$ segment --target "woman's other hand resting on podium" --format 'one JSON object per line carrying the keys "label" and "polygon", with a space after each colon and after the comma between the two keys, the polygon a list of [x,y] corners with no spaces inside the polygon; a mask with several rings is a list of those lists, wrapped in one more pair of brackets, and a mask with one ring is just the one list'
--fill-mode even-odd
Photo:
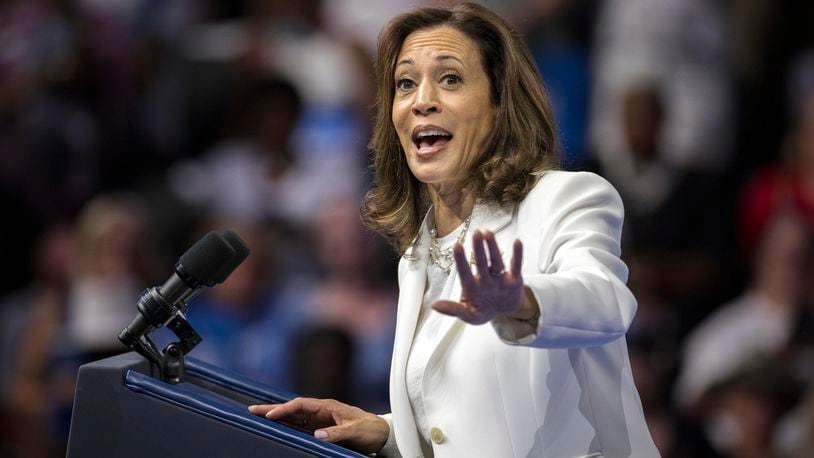
{"label": "woman's other hand resting on podium", "polygon": [[248,407],[250,412],[268,419],[285,423],[301,429],[306,429],[313,432],[315,437],[329,442],[342,444],[363,453],[374,453],[380,450],[387,441],[389,433],[389,426],[385,420],[374,414],[352,406],[333,400],[306,398],[296,398],[286,403],[280,404],[254,405]]}

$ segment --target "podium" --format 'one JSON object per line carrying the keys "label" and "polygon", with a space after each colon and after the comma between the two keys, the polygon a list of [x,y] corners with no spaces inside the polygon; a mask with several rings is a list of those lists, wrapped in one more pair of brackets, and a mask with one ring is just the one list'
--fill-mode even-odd
{"label": "podium", "polygon": [[286,402],[294,396],[189,357],[185,358],[185,377],[181,383],[171,384],[161,381],[153,366],[139,354],[131,352],[80,366],[70,430],[67,455],[71,458],[86,457],[252,457],[257,456],[280,457],[365,457],[360,454],[337,445],[316,439],[311,434],[249,413],[246,406],[254,404]]}

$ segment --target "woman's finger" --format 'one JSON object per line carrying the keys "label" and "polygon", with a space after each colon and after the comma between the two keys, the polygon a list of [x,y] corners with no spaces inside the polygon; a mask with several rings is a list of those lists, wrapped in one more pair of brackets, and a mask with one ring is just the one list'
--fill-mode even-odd
{"label": "woman's finger", "polygon": [[265,416],[268,412],[272,410],[278,406],[278,404],[264,404],[262,405],[252,405],[248,407],[249,412],[253,414],[261,416]]}
{"label": "woman's finger", "polygon": [[481,278],[488,276],[488,263],[486,253],[484,247],[484,243],[483,234],[477,229],[473,234],[472,240],[473,242],[473,250],[479,277],[483,277]]}
{"label": "woman's finger", "polygon": [[489,321],[492,317],[491,312],[479,310],[473,306],[469,306],[460,302],[445,300],[438,300],[432,303],[432,308],[441,313],[455,317],[469,324],[479,325]]}
{"label": "woman's finger", "polygon": [[467,261],[464,249],[462,245],[458,243],[456,243],[453,248],[453,254],[462,287],[465,289],[471,288],[474,284],[474,277],[469,262]]}
{"label": "woman's finger", "polygon": [[289,421],[299,422],[311,415],[318,413],[322,408],[323,401],[311,398],[296,398],[288,402],[277,405],[266,413],[265,417],[271,420],[280,420],[285,419]]}
{"label": "woman's finger", "polygon": [[459,302],[448,300],[437,300],[431,304],[431,307],[440,313],[456,317],[465,321],[469,314],[469,310],[464,305]]}
{"label": "woman's finger", "polygon": [[492,275],[499,275],[503,273],[505,268],[500,251],[493,232],[487,231],[484,235],[484,239],[489,250],[489,256],[491,265],[488,272]]}
{"label": "woman's finger", "polygon": [[523,256],[523,246],[521,241],[518,238],[513,245],[513,254],[511,264],[511,273],[513,278],[518,280],[521,279],[521,272]]}

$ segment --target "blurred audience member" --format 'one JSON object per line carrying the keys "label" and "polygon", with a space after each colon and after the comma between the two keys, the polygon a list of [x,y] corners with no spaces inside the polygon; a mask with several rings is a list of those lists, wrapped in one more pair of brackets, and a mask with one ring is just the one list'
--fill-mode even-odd
{"label": "blurred audience member", "polygon": [[178,165],[170,174],[171,185],[178,196],[200,209],[204,217],[224,219],[241,222],[263,222],[273,218],[297,226],[306,226],[311,217],[330,195],[356,195],[358,183],[349,182],[340,171],[321,166],[316,168],[304,163],[292,149],[291,137],[298,120],[302,101],[297,91],[286,79],[262,78],[247,84],[233,101],[229,127],[225,136],[198,161]]}
{"label": "blurred audience member", "polygon": [[347,332],[342,329],[334,327],[310,327],[302,330],[295,341],[293,363],[293,372],[295,376],[295,388],[297,393],[306,396],[340,400],[353,399],[354,387],[352,372],[354,365],[355,351],[353,339]]}
{"label": "blurred audience member", "polygon": [[792,206],[797,213],[809,224],[814,226],[814,56],[811,56],[806,66],[802,61],[794,81],[793,112],[792,123],[787,133],[780,162],[763,168],[754,173],[747,183],[741,197],[739,219],[742,248],[748,255],[753,251],[760,236],[777,208],[784,205]]}
{"label": "blurred audience member", "polygon": [[659,300],[679,309],[679,336],[705,315],[720,298],[721,291],[727,291],[729,270],[725,260],[730,258],[731,244],[727,237],[730,221],[726,203],[727,194],[722,178],[712,174],[682,170],[665,159],[663,151],[667,109],[662,87],[653,81],[641,80],[628,87],[621,96],[621,128],[625,145],[624,154],[614,157],[598,155],[597,171],[608,179],[619,191],[625,203],[626,213],[623,235],[623,250],[632,267],[649,272],[646,279],[654,284],[646,286]]}
{"label": "blurred audience member", "polygon": [[29,273],[13,267],[29,262],[34,236],[56,220],[69,221],[96,189],[100,177],[98,168],[101,132],[89,104],[93,71],[88,63],[87,44],[83,37],[82,27],[72,2],[36,0],[30,1],[13,0],[0,2],[0,199],[4,212],[4,220],[14,222],[0,227],[0,239],[14,241],[4,249],[5,266],[0,267],[0,289],[23,286],[27,279],[20,273]]}
{"label": "blurred audience member", "polygon": [[51,366],[64,320],[68,294],[70,267],[76,253],[72,227],[62,224],[55,224],[44,231],[39,238],[33,257],[34,280],[31,285],[2,299],[0,307],[0,394],[2,401],[0,407],[0,454],[10,457],[37,456],[58,456],[64,452],[55,436],[52,413],[49,406],[50,400],[54,397]]}
{"label": "blurred audience member", "polygon": [[65,329],[65,342],[75,353],[87,355],[91,360],[97,356],[120,352],[124,350],[116,336],[133,317],[137,300],[141,291],[156,282],[155,251],[146,225],[147,221],[145,210],[136,196],[123,194],[103,194],[94,198],[83,208],[77,223],[77,252],[70,289]]}
{"label": "blurred audience member", "polygon": [[117,335],[133,316],[139,292],[154,280],[150,246],[146,231],[144,210],[134,196],[122,194],[102,194],[91,200],[82,210],[74,229],[57,225],[45,233],[36,261],[39,281],[30,300],[18,295],[19,305],[4,306],[3,332],[3,398],[9,414],[14,415],[12,434],[27,447],[21,456],[63,456],[69,428],[76,373],[80,364],[127,351],[118,341]]}
{"label": "blurred audience member", "polygon": [[356,351],[352,371],[354,391],[350,400],[371,409],[386,409],[388,401],[388,387],[397,295],[393,284],[395,259],[389,260],[392,269],[387,268],[386,248],[362,226],[358,213],[358,202],[350,200],[339,200],[328,203],[318,215],[312,229],[315,248],[323,274],[321,278],[310,292],[306,304],[314,325],[341,329],[352,337]]}
{"label": "blurred audience member", "polygon": [[563,153],[563,167],[570,169],[581,169],[586,163],[586,149],[590,78],[589,57],[592,44],[597,3],[590,0],[546,0],[522,0],[511,2],[515,5],[508,14],[524,34],[550,96]]}
{"label": "blurred audience member", "polygon": [[730,457],[747,458],[771,458],[785,456],[777,450],[774,443],[775,431],[779,419],[792,407],[799,397],[801,389],[799,382],[786,366],[770,357],[754,355],[752,360],[742,361],[741,366],[709,388],[705,394],[707,404],[704,417],[704,422],[710,439],[720,453]]}
{"label": "blurred audience member", "polygon": [[347,37],[349,41],[357,43],[364,47],[371,56],[375,54],[378,36],[382,28],[389,19],[402,12],[406,11],[412,6],[419,6],[430,2],[419,0],[390,0],[386,2],[370,2],[366,0],[331,0],[322,2],[322,16],[325,22],[325,28],[333,35]]}
{"label": "blurred audience member", "polygon": [[295,85],[303,98],[303,115],[294,138],[295,147],[304,162],[331,161],[334,167],[352,168],[351,174],[363,169],[363,153],[369,127],[369,106],[374,103],[374,82],[372,78],[373,61],[369,53],[349,36],[333,33],[327,26],[325,2],[321,0],[303,0],[296,3],[280,2],[276,4],[261,0],[248,1],[246,27],[258,58],[266,70],[281,74]]}
{"label": "blurred audience member", "polygon": [[636,257],[629,263],[630,273],[628,285],[638,302],[637,316],[627,334],[629,353],[634,379],[641,399],[646,421],[656,446],[664,458],[683,458],[706,457],[713,458],[718,456],[707,440],[702,429],[692,418],[675,408],[671,395],[679,364],[681,335],[681,323],[680,310],[664,299],[655,277],[660,274]]}
{"label": "blurred audience member", "polygon": [[189,322],[203,338],[202,342],[191,352],[191,356],[227,369],[232,370],[282,389],[293,390],[294,386],[293,374],[294,340],[297,333],[305,324],[304,299],[310,287],[310,283],[286,277],[284,270],[286,266],[279,257],[277,246],[286,242],[271,239],[272,231],[258,224],[231,227],[246,243],[250,250],[250,255],[221,285],[207,290],[190,304],[188,315]]}
{"label": "blurred audience member", "polygon": [[608,162],[621,159],[626,147],[621,128],[623,118],[621,110],[627,87],[643,77],[658,81],[663,88],[665,125],[661,156],[669,164],[682,170],[719,171],[729,164],[734,136],[732,118],[733,106],[728,63],[729,56],[727,23],[722,2],[702,0],[607,0],[601,3],[594,36],[591,130],[590,140],[594,150]]}
{"label": "blurred audience member", "polygon": [[86,42],[88,58],[83,67],[90,69],[95,80],[90,83],[94,94],[90,102],[103,132],[102,154],[99,158],[100,175],[103,189],[138,185],[143,178],[164,169],[171,160],[188,154],[187,145],[190,134],[185,124],[187,94],[184,80],[187,76],[179,65],[178,50],[179,35],[185,32],[195,9],[191,1],[157,2],[149,0],[110,1],[80,0],[60,3],[73,4],[80,20],[76,21]]}
{"label": "blurred audience member", "polygon": [[701,408],[702,396],[709,388],[725,379],[757,355],[777,356],[787,347],[795,329],[808,281],[807,273],[812,268],[812,241],[810,229],[797,215],[780,209],[768,223],[753,261],[752,279],[746,290],[737,298],[722,307],[698,326],[687,339],[683,360],[683,367],[677,386],[677,399],[681,406],[694,411]]}
{"label": "blurred audience member", "polygon": [[[322,1],[314,0],[295,3],[251,0],[243,3],[242,16],[198,25],[191,29],[186,54],[190,60],[210,62],[209,74],[226,73],[220,84],[209,85],[191,95],[200,109],[219,100],[211,94],[244,84],[246,80],[269,74],[279,75],[295,86],[302,100],[300,115],[287,147],[291,148],[301,169],[307,170],[314,180],[322,182],[333,192],[353,193],[359,195],[364,166],[363,153],[369,127],[369,107],[373,104],[372,60],[364,48],[340,34],[333,34],[327,30],[322,13]],[[207,79],[194,74],[194,80]]]}
{"label": "blurred audience member", "polygon": [[629,353],[634,379],[641,398],[647,424],[656,446],[664,458],[693,458],[697,457],[714,458],[718,456],[707,439],[702,428],[693,419],[673,407],[669,394],[673,374],[671,370],[675,359],[674,350],[664,346],[666,339],[657,339],[657,330],[653,330],[653,336],[639,336],[629,339]]}

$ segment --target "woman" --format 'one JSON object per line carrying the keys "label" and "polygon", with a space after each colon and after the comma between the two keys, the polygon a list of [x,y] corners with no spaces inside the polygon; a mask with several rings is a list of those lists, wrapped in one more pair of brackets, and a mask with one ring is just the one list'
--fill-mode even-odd
{"label": "woman", "polygon": [[[527,49],[504,21],[480,5],[464,4],[449,9],[423,8],[394,18],[381,33],[377,61],[379,111],[371,147],[375,155],[376,186],[365,198],[363,216],[369,225],[390,238],[403,256],[399,265],[400,293],[390,387],[392,414],[377,416],[332,400],[298,399],[282,405],[250,406],[251,413],[311,427],[316,437],[385,456],[488,457],[657,456],[632,379],[624,337],[637,305],[625,284],[627,269],[619,257],[623,209],[619,196],[607,182],[594,174],[551,171],[556,161],[554,128],[549,104]],[[470,258],[462,246],[472,246]]]}

